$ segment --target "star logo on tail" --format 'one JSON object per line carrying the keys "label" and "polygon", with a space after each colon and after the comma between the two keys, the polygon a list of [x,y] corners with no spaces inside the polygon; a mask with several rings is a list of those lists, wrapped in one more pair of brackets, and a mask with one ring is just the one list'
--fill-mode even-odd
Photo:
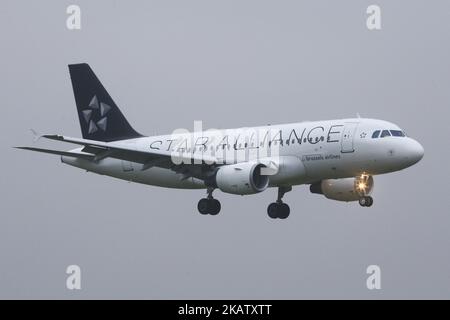
{"label": "star logo on tail", "polygon": [[82,112],[84,119],[88,125],[88,133],[93,134],[99,130],[106,131],[107,127],[107,115],[111,108],[112,107],[105,103],[99,101],[96,95],[94,95],[89,104],[87,109],[82,110]]}

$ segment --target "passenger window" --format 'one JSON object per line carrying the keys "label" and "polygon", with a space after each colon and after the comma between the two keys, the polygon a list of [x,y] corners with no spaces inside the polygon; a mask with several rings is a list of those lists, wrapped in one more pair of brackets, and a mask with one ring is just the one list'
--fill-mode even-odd
{"label": "passenger window", "polygon": [[380,137],[382,138],[388,136],[390,136],[390,134],[388,130],[383,130]]}
{"label": "passenger window", "polygon": [[380,133],[380,130],[377,130],[373,132],[372,138],[378,138]]}
{"label": "passenger window", "polygon": [[391,135],[394,136],[399,137],[403,137],[405,136],[403,132],[400,130],[390,130]]}

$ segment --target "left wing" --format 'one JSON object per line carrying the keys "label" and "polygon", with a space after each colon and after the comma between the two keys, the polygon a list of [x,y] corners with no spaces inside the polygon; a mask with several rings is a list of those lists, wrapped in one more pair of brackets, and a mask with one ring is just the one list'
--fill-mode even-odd
{"label": "left wing", "polygon": [[18,147],[18,148],[27,150],[78,157],[93,161],[99,161],[106,158],[112,158],[139,163],[143,164],[142,171],[155,166],[170,169],[188,176],[196,177],[202,179],[206,177],[208,170],[217,165],[217,158],[207,155],[195,155],[191,153],[183,153],[177,154],[155,150],[148,151],[136,150],[133,145],[127,142],[127,140],[108,142],[69,137],[61,135],[46,135],[39,136],[47,139],[72,143],[84,146],[83,153],[78,153],[63,151],[51,150],[28,147]]}
{"label": "left wing", "polygon": [[58,135],[42,135],[42,137],[47,139],[67,142],[85,146],[83,151],[95,154],[94,160],[97,161],[107,157],[130,161],[145,164],[156,159],[161,159],[168,160],[172,165],[181,163],[188,164],[207,164],[212,165],[217,163],[217,158],[206,155],[199,156],[197,155],[183,153],[179,155],[168,152],[164,152],[156,150],[148,151],[136,150],[126,142],[121,141],[109,142],[104,142],[86,139],[75,138]]}
{"label": "left wing", "polygon": [[30,147],[16,147],[14,148],[20,149],[34,151],[52,154],[58,155],[65,156],[80,158],[88,160],[92,160],[94,159],[94,155],[89,154],[85,153],[80,153],[65,151],[54,150]]}

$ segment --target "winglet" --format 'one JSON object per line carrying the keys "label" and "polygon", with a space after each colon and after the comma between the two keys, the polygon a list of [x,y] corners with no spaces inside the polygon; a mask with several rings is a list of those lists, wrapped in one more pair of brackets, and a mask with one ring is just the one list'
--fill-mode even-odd
{"label": "winglet", "polygon": [[32,132],[33,136],[33,142],[36,142],[43,136],[38,133],[38,132],[31,128],[30,131]]}

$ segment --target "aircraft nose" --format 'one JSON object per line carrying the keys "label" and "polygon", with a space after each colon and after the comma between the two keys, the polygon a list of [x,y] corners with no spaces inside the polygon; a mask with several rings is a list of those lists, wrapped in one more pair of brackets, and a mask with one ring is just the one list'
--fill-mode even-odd
{"label": "aircraft nose", "polygon": [[424,149],[422,145],[418,142],[415,140],[411,139],[408,146],[408,157],[412,163],[412,164],[416,163],[422,159],[424,155]]}

